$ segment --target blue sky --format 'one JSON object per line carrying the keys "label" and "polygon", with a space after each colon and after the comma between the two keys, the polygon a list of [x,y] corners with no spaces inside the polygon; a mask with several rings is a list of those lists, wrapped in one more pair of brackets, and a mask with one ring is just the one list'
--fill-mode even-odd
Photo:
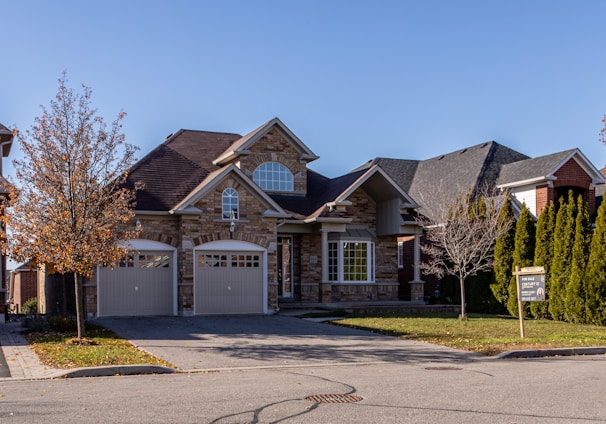
{"label": "blue sky", "polygon": [[[109,123],[122,108],[128,115],[124,127],[129,142],[140,147],[139,158],[180,128],[246,133],[277,116],[321,158],[309,167],[334,178],[377,156],[411,159],[423,159],[492,140],[534,157],[578,146],[598,168],[606,165],[606,148],[597,141],[606,107],[605,0],[446,1],[266,0],[159,1],[147,0],[61,1],[0,0],[2,19],[0,37],[0,123],[27,129],[56,92],[61,71],[67,70],[71,86],[87,85],[93,89],[93,103]],[[20,154],[14,148],[11,159]]]}

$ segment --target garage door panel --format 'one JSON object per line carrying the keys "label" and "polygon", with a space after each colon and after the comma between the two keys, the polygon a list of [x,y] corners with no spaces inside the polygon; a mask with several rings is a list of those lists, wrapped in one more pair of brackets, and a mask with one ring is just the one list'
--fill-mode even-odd
{"label": "garage door panel", "polygon": [[104,316],[173,315],[174,289],[172,259],[163,265],[155,266],[150,266],[149,258],[167,257],[172,258],[172,252],[148,252],[150,255],[142,255],[131,262],[124,261],[130,265],[113,269],[103,268],[99,269],[99,285],[98,289],[99,303],[99,315]]}
{"label": "garage door panel", "polygon": [[197,266],[196,271],[195,294],[196,312],[200,314],[232,314],[263,313],[264,297],[263,286],[264,278],[261,253],[241,252],[199,252],[196,261]]}

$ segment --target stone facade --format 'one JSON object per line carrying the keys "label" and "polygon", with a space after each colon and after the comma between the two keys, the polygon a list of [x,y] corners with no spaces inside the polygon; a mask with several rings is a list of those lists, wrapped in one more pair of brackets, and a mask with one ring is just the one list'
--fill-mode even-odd
{"label": "stone facade", "polygon": [[[344,302],[382,300],[397,300],[399,286],[396,262],[397,258],[397,245],[395,236],[374,237],[371,241],[375,245],[374,268],[375,281],[371,283],[333,283],[322,281],[322,267],[321,234],[308,234],[300,236],[301,280],[300,285],[301,289],[300,300],[304,302]],[[364,190],[358,189],[347,198],[353,204],[347,207],[344,216],[351,219],[351,223],[347,223],[347,228],[368,230],[371,234],[376,232],[376,203]]]}
{"label": "stone facade", "polygon": [[[141,247],[146,245],[143,241],[159,242],[176,249],[176,289],[175,310],[177,314],[205,313],[196,306],[199,293],[195,293],[195,274],[196,249],[212,242],[231,242],[214,244],[227,250],[231,246],[258,246],[266,258],[263,277],[267,295],[264,311],[271,312],[279,307],[279,302],[292,296],[295,300],[311,302],[386,300],[398,298],[396,234],[377,237],[377,206],[375,198],[403,203],[406,196],[377,168],[355,172],[333,180],[316,174],[309,182],[307,163],[317,157],[280,122],[276,119],[240,139],[235,135],[181,131],[145,160],[146,169],[138,169],[132,177],[135,182],[140,176],[148,188],[144,197],[148,209],[136,211],[136,217],[130,225],[141,224]],[[333,283],[323,280],[323,244],[322,229],[337,234],[361,234],[361,241],[374,243],[373,255],[367,259],[372,265],[365,275],[369,282]],[[254,172],[261,164],[275,161],[288,169],[293,176],[293,189],[286,192],[261,191],[254,181]],[[278,260],[282,253],[279,237],[292,238],[291,287],[284,289],[284,299],[277,298],[282,291],[279,279],[283,272]],[[238,217],[225,219],[223,215],[223,192],[229,188],[235,189],[238,197]],[[94,277],[86,286],[88,313],[97,312],[97,283]],[[179,169],[164,170],[175,161],[181,161],[181,167],[189,170],[190,179],[180,177]],[[385,199],[379,184],[385,184],[394,199]],[[399,209],[393,209],[388,219],[399,223]],[[182,193],[172,189],[173,182],[182,184]],[[168,200],[155,210],[155,199]],[[221,272],[212,274],[220,285]],[[357,186],[345,196],[342,191]],[[363,177],[372,178],[366,187]],[[232,300],[242,292],[232,293]],[[311,204],[318,210],[309,211]],[[365,187],[369,188],[373,195],[366,192]],[[222,145],[227,139],[231,145]],[[308,181],[313,190],[309,193]]]}
{"label": "stone facade", "polygon": [[268,162],[276,162],[281,164],[288,168],[293,175],[294,181],[294,190],[293,195],[305,195],[307,188],[307,174],[306,163],[300,160],[301,153],[295,149],[291,143],[286,139],[284,134],[278,129],[272,129],[250,148],[250,154],[238,158],[237,166],[252,180],[255,169],[262,164]]}

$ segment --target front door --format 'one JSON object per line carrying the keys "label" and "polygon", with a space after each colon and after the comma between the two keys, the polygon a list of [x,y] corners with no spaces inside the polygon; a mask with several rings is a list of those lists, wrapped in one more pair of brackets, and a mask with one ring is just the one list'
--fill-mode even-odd
{"label": "front door", "polygon": [[293,252],[293,240],[291,236],[278,237],[278,256],[277,260],[278,264],[278,296],[284,298],[293,298],[293,280],[292,276],[293,272],[292,266]]}

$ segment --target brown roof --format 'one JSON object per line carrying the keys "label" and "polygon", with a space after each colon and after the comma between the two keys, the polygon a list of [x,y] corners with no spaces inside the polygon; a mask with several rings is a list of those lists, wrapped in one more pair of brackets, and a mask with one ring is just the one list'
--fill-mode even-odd
{"label": "brown roof", "polygon": [[290,195],[271,195],[278,205],[298,219],[310,217],[321,216],[325,211],[321,208],[327,203],[333,201],[348,187],[360,177],[366,170],[357,171],[332,179],[327,178],[316,172],[309,170],[307,172],[307,195],[303,197]]}
{"label": "brown roof", "polygon": [[175,134],[168,137],[164,143],[159,146],[138,162],[130,171],[127,181],[127,187],[133,187],[137,184],[143,184],[143,189],[138,191],[136,198],[137,202],[136,209],[150,211],[169,211],[202,182],[207,175],[218,168],[211,162],[234,141],[241,137],[237,134],[208,132],[204,131],[180,130]]}

